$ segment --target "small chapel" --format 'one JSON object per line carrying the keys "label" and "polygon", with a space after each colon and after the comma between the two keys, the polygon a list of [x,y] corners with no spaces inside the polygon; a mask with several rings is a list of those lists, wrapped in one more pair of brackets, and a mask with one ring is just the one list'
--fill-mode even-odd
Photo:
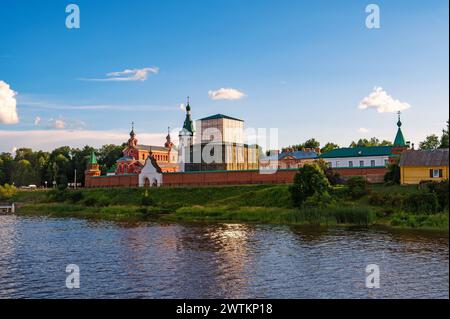
{"label": "small chapel", "polygon": [[178,152],[175,145],[172,143],[169,129],[164,146],[157,146],[138,144],[138,139],[136,138],[136,134],[134,130],[134,122],[130,133],[130,137],[127,142],[127,146],[123,151],[123,156],[117,160],[114,172],[115,175],[135,174],[139,174],[144,166],[146,161],[149,157],[153,158],[161,169],[162,172],[177,172],[179,168],[178,163]]}

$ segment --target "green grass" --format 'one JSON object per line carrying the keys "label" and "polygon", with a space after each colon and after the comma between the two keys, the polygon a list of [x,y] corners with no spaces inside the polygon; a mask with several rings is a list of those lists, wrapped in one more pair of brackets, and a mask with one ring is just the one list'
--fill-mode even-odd
{"label": "green grass", "polygon": [[[86,218],[96,218],[118,220],[139,220],[151,218],[174,221],[194,221],[249,222],[285,224],[340,225],[350,225],[367,226],[372,224],[423,229],[448,229],[448,213],[430,214],[404,212],[400,206],[395,204],[370,205],[367,195],[355,201],[345,196],[345,189],[336,189],[332,206],[296,209],[292,205],[288,185],[245,185],[239,186],[164,188],[147,189],[153,203],[151,207],[142,207],[141,203],[145,188],[126,188],[67,190],[61,197],[49,196],[55,192],[42,190],[28,191],[18,191],[11,200],[18,204],[18,214],[42,215],[62,217],[66,216]],[[416,186],[396,186],[370,185],[370,193],[390,194],[397,197],[404,197],[419,191]]]}
{"label": "green grass", "polygon": [[238,208],[227,206],[210,207],[200,206],[195,206],[191,207],[185,207],[178,209],[173,215],[168,215],[166,219],[181,221],[234,221],[253,222],[268,223],[291,224],[331,225],[342,224],[349,225],[368,226],[374,222],[375,216],[374,212],[369,209],[363,209],[355,207],[337,207],[306,209],[299,210],[295,209],[274,208],[260,207],[242,207]]}

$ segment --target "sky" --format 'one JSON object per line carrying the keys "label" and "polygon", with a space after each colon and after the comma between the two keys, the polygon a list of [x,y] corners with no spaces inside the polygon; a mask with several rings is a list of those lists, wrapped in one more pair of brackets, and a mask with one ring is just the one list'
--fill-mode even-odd
{"label": "sky", "polygon": [[[300,143],[313,137],[323,143],[334,142],[345,148],[355,139],[375,137],[392,141],[396,133],[397,111],[402,110],[403,132],[407,140],[417,144],[429,134],[440,135],[449,117],[449,9],[447,0],[416,1],[412,0],[379,1],[219,0],[65,1],[1,1],[0,14],[0,152],[7,152],[20,147],[49,150],[64,145],[79,147],[87,144],[98,147],[104,144],[126,142],[132,121],[140,143],[162,145],[169,126],[175,139],[184,119],[183,104],[190,95],[193,119],[220,113],[243,119],[247,128],[277,128],[279,147]],[[80,12],[80,28],[66,28],[66,6],[70,3],[78,4]],[[380,10],[380,28],[366,28],[366,5],[376,3]]]}

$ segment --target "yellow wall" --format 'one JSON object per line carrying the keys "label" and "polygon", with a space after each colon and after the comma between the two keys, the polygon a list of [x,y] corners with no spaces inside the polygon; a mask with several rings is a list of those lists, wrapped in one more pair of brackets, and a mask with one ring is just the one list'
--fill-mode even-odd
{"label": "yellow wall", "polygon": [[[441,181],[449,178],[449,166],[424,167],[426,166],[416,167],[407,167],[401,166],[401,184],[418,184],[422,181]],[[442,169],[443,171],[442,178],[430,178],[430,169]]]}

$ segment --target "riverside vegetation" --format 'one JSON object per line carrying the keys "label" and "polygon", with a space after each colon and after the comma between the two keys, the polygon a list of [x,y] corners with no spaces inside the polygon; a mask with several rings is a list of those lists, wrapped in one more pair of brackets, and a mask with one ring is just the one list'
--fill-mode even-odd
{"label": "riverside vegetation", "polygon": [[342,183],[337,176],[314,164],[305,166],[299,170],[292,185],[252,185],[191,188],[149,188],[84,189],[76,190],[61,188],[49,190],[19,191],[8,185],[0,187],[0,199],[17,202],[18,214],[31,215],[62,216],[106,219],[124,221],[154,219],[165,221],[190,221],[251,222],[308,225],[351,225],[360,226],[383,225],[397,227],[448,230],[449,192],[448,181],[437,183],[427,183],[419,186],[381,185],[368,185],[363,178],[354,177]]}

